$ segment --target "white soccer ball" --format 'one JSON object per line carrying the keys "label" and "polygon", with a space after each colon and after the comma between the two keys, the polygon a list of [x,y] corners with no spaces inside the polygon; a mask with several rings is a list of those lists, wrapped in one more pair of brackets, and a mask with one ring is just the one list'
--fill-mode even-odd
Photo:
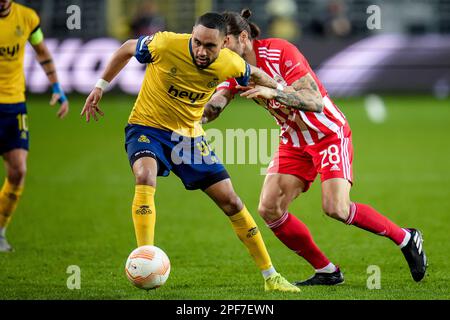
{"label": "white soccer ball", "polygon": [[155,289],[163,285],[168,279],[170,272],[170,260],[164,251],[155,246],[145,245],[147,246],[142,246],[132,251],[127,260],[125,270],[127,277],[132,284],[139,288],[148,290],[151,289]]}

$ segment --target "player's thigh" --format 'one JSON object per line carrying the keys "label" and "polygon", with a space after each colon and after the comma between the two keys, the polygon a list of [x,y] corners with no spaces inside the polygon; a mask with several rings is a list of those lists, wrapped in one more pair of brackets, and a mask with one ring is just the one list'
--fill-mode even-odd
{"label": "player's thigh", "polygon": [[231,179],[227,178],[213,184],[204,190],[205,193],[223,210],[226,215],[230,216],[239,212],[243,209],[243,204],[242,202],[235,192],[232,184]]}
{"label": "player's thigh", "polygon": [[145,185],[156,186],[156,179],[157,175],[167,176],[171,170],[161,141],[168,139],[170,134],[165,131],[149,127],[138,125],[128,125],[125,129],[125,147],[130,165],[135,176],[137,185]]}
{"label": "player's thigh", "polygon": [[11,182],[15,184],[19,184],[23,183],[23,179],[25,178],[27,167],[27,163],[28,151],[24,149],[13,149],[3,153],[4,163],[8,178]]}
{"label": "player's thigh", "polygon": [[306,187],[305,182],[293,175],[287,174],[268,174],[265,179],[260,196],[259,209],[260,215],[267,221],[272,221],[280,217],[288,208],[290,203],[304,191]]}

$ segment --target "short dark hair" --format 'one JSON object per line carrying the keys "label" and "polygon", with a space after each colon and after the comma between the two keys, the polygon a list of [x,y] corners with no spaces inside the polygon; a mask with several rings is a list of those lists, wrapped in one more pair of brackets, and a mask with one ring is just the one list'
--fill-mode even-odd
{"label": "short dark hair", "polygon": [[200,25],[204,26],[211,29],[215,29],[219,30],[220,34],[226,35],[226,22],[224,18],[221,14],[213,12],[209,12],[197,18],[195,25],[195,26]]}
{"label": "short dark hair", "polygon": [[223,16],[227,24],[227,35],[237,36],[243,31],[247,31],[248,35],[252,39],[258,38],[261,32],[259,28],[256,24],[249,21],[250,16],[251,18],[252,12],[248,9],[243,9],[240,14],[236,12],[230,12],[228,11],[223,13]]}

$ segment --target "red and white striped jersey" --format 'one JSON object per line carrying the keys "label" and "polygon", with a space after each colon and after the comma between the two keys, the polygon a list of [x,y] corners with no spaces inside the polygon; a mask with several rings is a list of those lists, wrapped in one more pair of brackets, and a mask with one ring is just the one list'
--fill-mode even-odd
{"label": "red and white striped jersey", "polygon": [[[276,38],[253,40],[253,48],[256,53],[257,67],[263,70],[279,83],[285,85],[290,85],[297,80],[309,73],[317,83],[323,99],[323,111],[320,113],[299,111],[300,110],[285,106],[274,100],[256,101],[261,104],[273,115],[281,129],[281,139],[282,143],[291,145],[297,147],[314,144],[324,137],[333,134],[337,134],[342,127],[349,127],[344,115],[331,100],[328,96],[327,91],[312,70],[307,60],[294,45],[285,40]],[[235,88],[237,84],[234,79],[230,79],[218,85],[217,90],[228,89],[235,95],[238,90]]]}

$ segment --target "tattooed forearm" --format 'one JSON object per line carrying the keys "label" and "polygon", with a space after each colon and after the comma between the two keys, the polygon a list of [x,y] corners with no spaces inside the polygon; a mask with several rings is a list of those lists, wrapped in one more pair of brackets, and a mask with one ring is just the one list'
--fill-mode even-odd
{"label": "tattooed forearm", "polygon": [[227,95],[223,95],[219,93],[217,93],[213,95],[213,97],[207,103],[205,106],[202,118],[201,123],[204,124],[208,123],[216,119],[228,104],[231,99]]}
{"label": "tattooed forearm", "polygon": [[260,69],[253,66],[251,66],[251,76],[255,83],[259,85],[275,89],[276,87],[277,89],[277,82],[268,75],[265,72]]}
{"label": "tattooed forearm", "polygon": [[292,107],[303,111],[322,112],[322,104],[316,103],[315,95],[310,93],[305,90],[290,93],[284,92],[280,90],[277,90],[277,95],[274,99],[286,106]]}
{"label": "tattooed forearm", "polygon": [[287,106],[305,111],[318,112],[322,112],[323,106],[322,97],[316,83],[310,74],[308,74],[303,77],[292,84],[290,90],[282,91],[277,89],[277,94],[275,100]]}
{"label": "tattooed forearm", "polygon": [[205,107],[202,118],[201,123],[204,124],[211,122],[217,118],[220,114],[222,110],[222,108],[213,105],[209,103],[205,105]]}

